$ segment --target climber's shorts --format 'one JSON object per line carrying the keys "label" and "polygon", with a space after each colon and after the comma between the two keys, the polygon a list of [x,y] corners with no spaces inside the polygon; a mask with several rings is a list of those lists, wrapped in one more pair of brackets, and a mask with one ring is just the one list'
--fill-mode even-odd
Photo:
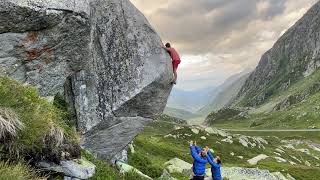
{"label": "climber's shorts", "polygon": [[173,60],[172,63],[174,72],[176,69],[177,71],[178,65],[179,65],[181,61]]}

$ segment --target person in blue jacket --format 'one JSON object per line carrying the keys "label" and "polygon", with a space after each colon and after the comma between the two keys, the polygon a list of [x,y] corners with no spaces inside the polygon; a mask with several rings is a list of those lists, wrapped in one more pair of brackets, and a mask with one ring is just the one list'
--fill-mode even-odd
{"label": "person in blue jacket", "polygon": [[191,154],[194,160],[193,167],[193,171],[194,175],[192,180],[204,180],[205,175],[206,171],[207,158],[206,157],[206,151],[201,151],[201,148],[193,144],[193,141],[190,141],[190,148]]}
{"label": "person in blue jacket", "polygon": [[214,157],[214,156],[210,151],[208,147],[206,147],[207,156],[206,157],[208,162],[211,166],[212,178],[212,180],[222,180],[221,172],[220,170],[221,160],[219,156]]}

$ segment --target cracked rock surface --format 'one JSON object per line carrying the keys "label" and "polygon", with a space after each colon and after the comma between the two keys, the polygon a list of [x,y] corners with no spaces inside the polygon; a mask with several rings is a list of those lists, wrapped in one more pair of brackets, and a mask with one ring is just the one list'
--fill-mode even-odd
{"label": "cracked rock surface", "polygon": [[126,147],[129,142],[141,131],[146,124],[163,111],[172,87],[170,83],[172,79],[172,70],[170,57],[160,46],[162,42],[155,31],[149,24],[144,16],[127,0],[0,0],[0,74],[5,74],[23,83],[36,86],[42,96],[53,96],[59,93],[64,94],[67,101],[71,106],[71,111],[76,118],[77,129],[82,133],[82,146],[102,158],[109,159]]}

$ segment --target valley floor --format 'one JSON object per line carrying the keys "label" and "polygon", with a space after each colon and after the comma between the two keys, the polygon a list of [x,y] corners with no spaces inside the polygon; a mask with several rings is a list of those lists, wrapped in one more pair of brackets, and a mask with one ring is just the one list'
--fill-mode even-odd
{"label": "valley floor", "polygon": [[[272,132],[261,130],[241,130],[233,129],[229,132],[213,128],[209,128],[198,126],[194,126],[172,123],[164,121],[157,121],[149,126],[134,140],[133,145],[134,151],[129,151],[129,164],[137,168],[144,173],[153,178],[159,178],[165,168],[171,170],[165,163],[171,160],[177,158],[192,164],[192,159],[189,152],[188,141],[195,140],[202,146],[207,145],[214,150],[216,155],[222,156],[223,167],[257,168],[268,170],[271,172],[279,172],[287,179],[293,178],[298,180],[302,179],[315,180],[320,176],[320,133],[315,130],[308,132],[299,131],[294,133],[289,131],[276,131]],[[174,171],[169,173],[177,179],[189,179],[188,174]],[[249,163],[249,160],[262,154],[268,157],[255,164]],[[225,177],[229,177],[229,179],[234,179],[234,177],[226,173]]]}

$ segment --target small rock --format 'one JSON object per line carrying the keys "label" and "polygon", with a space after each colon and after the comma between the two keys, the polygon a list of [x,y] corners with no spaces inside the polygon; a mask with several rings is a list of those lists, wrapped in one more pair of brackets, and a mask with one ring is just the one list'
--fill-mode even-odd
{"label": "small rock", "polygon": [[206,140],[207,138],[204,136],[201,137],[202,140]]}
{"label": "small rock", "polygon": [[233,156],[236,154],[233,152],[231,152],[230,155]]}
{"label": "small rock", "polygon": [[137,174],[146,179],[151,180],[153,179],[148,176],[142,173],[142,172],[135,168],[123,162],[119,161],[118,162],[117,160],[116,165],[120,171],[120,172],[124,174],[125,173],[132,171],[136,172]]}
{"label": "small rock", "polygon": [[311,165],[311,163],[307,161],[305,161],[305,165],[310,167]]}
{"label": "small rock", "polygon": [[284,153],[286,152],[280,149],[281,148],[276,148],[275,150],[280,153]]}
{"label": "small rock", "polygon": [[276,156],[281,156],[281,154],[277,152],[274,152],[274,154],[278,155]]}
{"label": "small rock", "polygon": [[289,174],[287,174],[287,179],[290,180],[295,180],[295,178],[294,178]]}
{"label": "small rock", "polygon": [[199,130],[195,128],[191,129],[191,131],[195,134],[199,134]]}
{"label": "small rock", "polygon": [[192,166],[193,165],[189,163],[177,158],[175,158],[170,160],[164,164],[166,167],[166,168],[169,172],[170,173],[181,173],[191,170]]}
{"label": "small rock", "polygon": [[278,161],[276,162],[283,163],[287,162],[288,161],[280,157],[276,157],[274,158]]}
{"label": "small rock", "polygon": [[172,177],[170,173],[165,169],[164,168],[162,175],[161,174],[160,180],[178,180],[176,178]]}
{"label": "small rock", "polygon": [[245,157],[241,156],[236,156],[240,159],[243,159]]}
{"label": "small rock", "polygon": [[83,159],[77,159],[79,160],[67,161],[61,161],[59,165],[53,163],[43,162],[45,161],[38,163],[38,165],[37,166],[49,171],[52,171],[64,174],[66,177],[70,177],[82,179],[88,179],[94,175],[95,171],[95,165],[88,161]]}
{"label": "small rock", "polygon": [[296,163],[291,161],[288,162],[292,165],[296,165]]}
{"label": "small rock", "polygon": [[234,142],[232,141],[234,140],[227,138],[220,141],[225,142],[232,144]]}
{"label": "small rock", "polygon": [[262,154],[259,155],[253,158],[248,160],[247,162],[251,165],[255,165],[260,161],[265,159],[269,157],[269,156]]}
{"label": "small rock", "polygon": [[133,142],[131,142],[128,147],[129,147],[131,154],[134,154],[135,152],[134,145],[133,147]]}

